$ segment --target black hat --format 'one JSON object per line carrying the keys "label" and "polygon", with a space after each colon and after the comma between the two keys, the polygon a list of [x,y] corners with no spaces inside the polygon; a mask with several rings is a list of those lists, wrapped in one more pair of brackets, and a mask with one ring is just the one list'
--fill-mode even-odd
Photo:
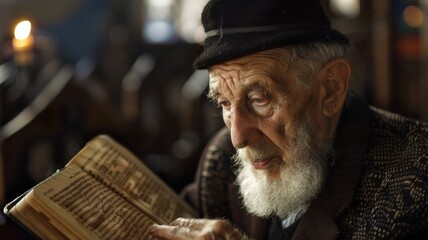
{"label": "black hat", "polygon": [[205,40],[203,52],[199,55],[194,64],[195,68],[203,69],[215,64],[243,56],[260,51],[293,44],[305,43],[317,41],[334,41],[349,44],[348,39],[338,31],[331,29],[329,20],[325,14],[318,0],[210,0],[204,8],[202,15],[202,22],[207,36]]}

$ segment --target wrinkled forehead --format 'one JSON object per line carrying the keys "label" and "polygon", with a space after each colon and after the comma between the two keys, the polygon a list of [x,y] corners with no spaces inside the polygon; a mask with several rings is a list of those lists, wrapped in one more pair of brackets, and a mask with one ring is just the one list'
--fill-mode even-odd
{"label": "wrinkled forehead", "polygon": [[218,69],[210,71],[209,78],[209,91],[213,94],[221,93],[230,91],[233,89],[238,90],[242,90],[249,89],[260,88],[274,84],[273,77],[275,74],[270,69],[262,68],[248,68],[234,69]]}
{"label": "wrinkled forehead", "polygon": [[279,47],[278,49],[274,49],[260,52],[237,59],[214,65],[208,69],[209,75],[209,87],[210,91],[219,90],[221,84],[227,81],[232,82],[235,84],[243,86],[247,85],[258,86],[276,85],[276,86],[285,84],[285,80],[291,76],[289,67],[290,59],[288,51]]}
{"label": "wrinkled forehead", "polygon": [[233,80],[237,80],[242,83],[259,78],[261,81],[266,79],[277,80],[287,73],[288,69],[289,56],[287,51],[283,49],[274,49],[272,50],[264,51],[226,62],[214,65],[208,69],[209,73],[209,82],[210,88],[218,87],[219,81]]}

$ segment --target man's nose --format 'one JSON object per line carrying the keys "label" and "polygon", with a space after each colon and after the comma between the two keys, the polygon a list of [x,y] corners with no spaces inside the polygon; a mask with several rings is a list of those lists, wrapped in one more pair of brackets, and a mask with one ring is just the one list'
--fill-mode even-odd
{"label": "man's nose", "polygon": [[235,111],[231,115],[230,124],[231,138],[233,146],[237,149],[246,147],[255,143],[259,141],[262,137],[262,132],[258,128],[257,120],[253,117],[247,115],[250,115],[239,111]]}

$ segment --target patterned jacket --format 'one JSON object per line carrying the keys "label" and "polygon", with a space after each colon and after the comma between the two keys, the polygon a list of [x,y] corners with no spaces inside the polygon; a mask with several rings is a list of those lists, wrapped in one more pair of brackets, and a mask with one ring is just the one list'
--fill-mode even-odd
{"label": "patterned jacket", "polygon": [[200,211],[201,217],[214,218],[226,218],[251,237],[255,239],[373,239],[428,239],[428,125],[417,121],[369,106],[356,96],[352,96],[343,111],[335,137],[333,162],[325,185],[321,193],[312,203],[293,230],[292,237],[288,237],[282,230],[278,231],[273,219],[260,219],[245,212],[237,191],[238,187],[234,183],[235,177],[230,158],[234,152],[227,129],[221,130],[207,146],[202,156],[195,181],[183,191],[183,196]]}

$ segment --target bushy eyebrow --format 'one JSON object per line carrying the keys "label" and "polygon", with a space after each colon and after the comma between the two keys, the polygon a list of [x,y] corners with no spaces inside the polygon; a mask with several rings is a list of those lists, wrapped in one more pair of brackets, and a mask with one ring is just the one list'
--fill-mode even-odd
{"label": "bushy eyebrow", "polygon": [[[268,92],[271,90],[271,86],[268,84],[264,82],[254,82],[247,85],[246,84],[242,90],[245,93],[247,93],[251,91],[261,91]],[[209,91],[207,95],[207,98],[214,103],[221,94],[220,90],[219,89],[219,84],[217,83],[213,85],[215,86],[210,86]]]}
{"label": "bushy eyebrow", "polygon": [[269,91],[270,87],[269,85],[263,82],[257,82],[252,84],[251,84],[247,86],[246,86],[244,90],[247,92],[254,91]]}

